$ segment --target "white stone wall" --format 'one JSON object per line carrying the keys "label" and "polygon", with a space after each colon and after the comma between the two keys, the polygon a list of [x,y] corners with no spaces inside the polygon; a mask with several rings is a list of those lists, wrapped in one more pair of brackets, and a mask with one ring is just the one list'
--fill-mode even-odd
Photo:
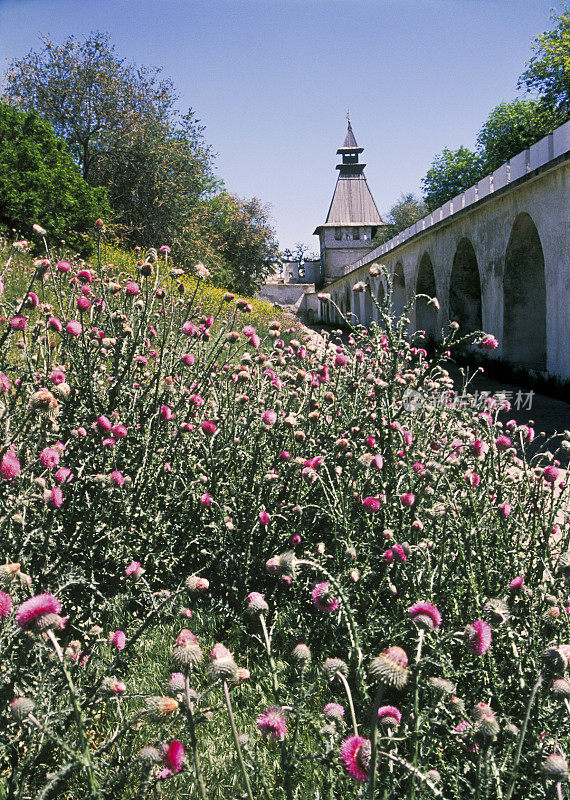
{"label": "white stone wall", "polygon": [[[415,293],[421,259],[427,254],[433,266],[436,292],[440,305],[435,324],[440,332],[448,323],[450,283],[455,255],[462,238],[471,243],[476,257],[480,280],[483,330],[496,336],[501,344],[504,339],[504,304],[518,302],[505,295],[505,266],[510,237],[516,222],[528,215],[536,228],[543,256],[546,295],[545,320],[546,373],[570,381],[570,122],[464,193],[382,246],[351,265],[351,270],[328,286],[327,291],[346,305],[346,288],[358,281],[368,279],[370,265],[375,262],[385,264],[392,279],[395,271],[403,270],[407,299]],[[362,322],[367,323],[374,319],[375,310],[365,307],[364,296],[356,294],[351,306]],[[395,306],[401,311],[403,304],[403,292],[400,282]],[[416,330],[416,312],[412,308],[410,329]],[[502,343],[494,355],[501,358],[503,354]],[[521,352],[519,361],[523,364],[525,356]]]}

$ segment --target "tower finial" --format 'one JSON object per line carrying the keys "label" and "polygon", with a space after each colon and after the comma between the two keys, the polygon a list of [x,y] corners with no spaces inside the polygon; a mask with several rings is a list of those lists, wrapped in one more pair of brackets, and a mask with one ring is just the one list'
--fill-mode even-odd
{"label": "tower finial", "polygon": [[346,119],[347,117],[347,119],[349,127],[351,123],[350,118],[350,112],[351,111],[347,110]]}

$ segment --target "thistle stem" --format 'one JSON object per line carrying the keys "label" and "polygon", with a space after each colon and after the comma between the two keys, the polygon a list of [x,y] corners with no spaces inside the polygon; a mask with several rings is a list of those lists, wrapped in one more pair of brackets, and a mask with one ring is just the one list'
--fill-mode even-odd
{"label": "thistle stem", "polygon": [[235,720],[231,704],[231,701],[227,681],[223,679],[223,690],[229,719],[237,755],[240,767],[246,788],[246,792],[249,800],[254,800],[251,787],[239,741]]}
{"label": "thistle stem", "polygon": [[352,695],[348,682],[344,675],[339,671],[335,672],[336,676],[338,676],[343,684],[348,699],[354,736],[358,736],[358,732],[356,719]]}
{"label": "thistle stem", "polygon": [[369,799],[373,800],[376,792],[377,760],[378,730],[378,712],[383,695],[384,687],[382,684],[378,687],[372,708],[370,721],[371,741],[370,774],[369,780],[368,795]]}
{"label": "thistle stem", "polygon": [[532,707],[538,691],[544,680],[544,670],[541,671],[533,688],[528,702],[524,719],[520,732],[512,768],[510,781],[505,796],[505,800],[510,800],[513,793],[524,740]]}

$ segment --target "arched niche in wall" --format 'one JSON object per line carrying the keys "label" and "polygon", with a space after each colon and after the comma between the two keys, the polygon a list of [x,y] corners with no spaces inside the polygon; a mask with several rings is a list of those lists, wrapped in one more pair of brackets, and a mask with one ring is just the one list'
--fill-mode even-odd
{"label": "arched niche in wall", "polygon": [[402,316],[407,300],[405,279],[402,262],[398,262],[395,267],[392,279],[392,310],[395,317],[398,318]]}
{"label": "arched niche in wall", "polygon": [[480,275],[477,260],[473,246],[467,238],[462,238],[458,244],[454,258],[450,282],[449,303],[449,319],[458,322],[460,326],[460,334],[471,332],[482,329],[482,307]]}
{"label": "arched niche in wall", "polygon": [[515,220],[506,251],[503,285],[503,357],[509,362],[537,370],[545,370],[547,357],[546,346],[546,289],[544,256],[539,235],[532,218],[527,213],[521,213]]}
{"label": "arched niche in wall", "polygon": [[438,339],[438,312],[434,305],[429,304],[429,298],[436,297],[436,287],[434,271],[431,259],[428,253],[424,253],[420,261],[418,269],[416,285],[416,294],[422,294],[428,296],[416,298],[416,329],[426,331],[426,341],[432,341]]}

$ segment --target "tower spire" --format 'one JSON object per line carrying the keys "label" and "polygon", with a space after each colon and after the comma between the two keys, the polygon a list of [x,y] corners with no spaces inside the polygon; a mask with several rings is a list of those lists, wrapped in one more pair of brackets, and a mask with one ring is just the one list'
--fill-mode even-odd
{"label": "tower spire", "polygon": [[337,182],[325,223],[316,228],[315,233],[320,239],[321,261],[326,285],[344,273],[345,268],[370,250],[370,245],[378,228],[385,225],[379,213],[367,183],[364,173],[365,164],[359,162],[359,156],[365,149],[358,146],[351,124],[350,114],[348,110],[346,116],[348,126],[343,145],[336,151],[342,158],[342,163],[337,164],[338,176]]}

